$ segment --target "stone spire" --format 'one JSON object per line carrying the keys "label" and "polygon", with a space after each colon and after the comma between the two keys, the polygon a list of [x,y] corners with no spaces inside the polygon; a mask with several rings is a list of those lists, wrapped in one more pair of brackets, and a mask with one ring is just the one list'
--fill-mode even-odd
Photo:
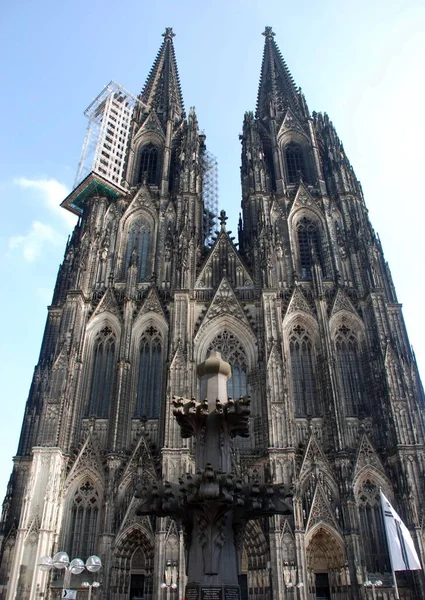
{"label": "stone spire", "polygon": [[163,34],[164,39],[140,96],[140,98],[147,107],[149,109],[155,108],[156,112],[161,119],[166,120],[173,117],[178,120],[184,115],[184,108],[175,54],[173,42],[174,33],[171,27],[167,27]]}
{"label": "stone spire", "polygon": [[291,74],[286,64],[274,39],[275,34],[270,27],[266,27],[263,33],[265,37],[265,43],[261,71],[258,95],[257,100],[257,117],[262,118],[266,117],[270,115],[270,110],[275,110],[282,112],[285,108],[289,107],[296,113],[300,111],[300,104],[298,92]]}

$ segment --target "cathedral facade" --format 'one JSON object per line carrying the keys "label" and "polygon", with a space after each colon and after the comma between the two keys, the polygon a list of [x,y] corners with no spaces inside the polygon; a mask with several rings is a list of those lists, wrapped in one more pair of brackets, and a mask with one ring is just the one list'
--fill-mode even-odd
{"label": "cathedral facade", "polygon": [[[136,516],[135,484],[161,479],[173,481],[194,469],[192,441],[182,439],[171,409],[173,396],[198,397],[197,365],[216,349],[232,367],[228,396],[251,396],[250,438],[234,440],[234,471],[265,481],[293,483],[293,515],[249,522],[241,542],[240,582],[243,600],[295,600],[372,598],[375,590],[364,583],[379,580],[381,599],[394,598],[379,502],[379,488],[390,499],[411,532],[422,562],[425,558],[425,478],[423,392],[392,280],[380,243],[370,223],[361,188],[328,115],[311,113],[278,49],[272,29],[267,26],[256,112],[245,114],[242,137],[242,214],[236,243],[227,230],[224,212],[211,244],[203,196],[205,136],[200,133],[194,109],[184,111],[171,30],[167,28],[163,42],[135,108],[124,148],[124,179],[116,184],[93,172],[63,202],[64,208],[80,215],[60,267],[40,353],[26,407],[20,441],[3,507],[0,582],[0,600],[58,599],[61,595],[63,571],[45,573],[36,566],[41,557],[65,550],[71,558],[99,554],[103,564],[93,596],[107,600],[175,600],[185,598],[185,542],[178,522]],[[420,571],[397,575],[401,599],[425,598],[424,580]],[[78,590],[78,598],[87,598],[83,575],[73,575],[69,587]],[[172,577],[178,588],[160,587]]]}

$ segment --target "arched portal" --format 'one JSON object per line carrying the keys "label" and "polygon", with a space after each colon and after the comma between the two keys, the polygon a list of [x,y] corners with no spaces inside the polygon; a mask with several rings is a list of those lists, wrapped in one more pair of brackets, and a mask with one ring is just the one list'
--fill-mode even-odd
{"label": "arched portal", "polygon": [[241,596],[242,600],[271,600],[272,596],[269,567],[270,561],[269,547],[266,537],[259,521],[249,521],[246,527],[241,554],[241,565],[239,580],[241,588]]}
{"label": "arched portal", "polygon": [[112,584],[111,588],[115,595],[113,597],[119,600],[135,600],[142,598],[145,600],[152,600],[153,594],[153,566],[154,550],[152,537],[150,533],[142,527],[137,525],[124,532],[117,540],[114,555],[112,574]]}
{"label": "arched portal", "polygon": [[323,524],[318,524],[310,533],[308,537],[306,547],[308,578],[308,590],[312,598],[325,598],[329,600],[333,599],[332,590],[340,590],[350,584],[348,569],[346,567],[346,559],[344,547],[342,539],[333,529]]}

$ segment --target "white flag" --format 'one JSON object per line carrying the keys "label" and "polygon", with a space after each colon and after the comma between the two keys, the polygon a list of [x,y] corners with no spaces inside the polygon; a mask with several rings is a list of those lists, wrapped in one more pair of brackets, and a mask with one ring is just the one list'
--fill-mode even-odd
{"label": "white flag", "polygon": [[382,510],[385,525],[386,535],[393,571],[417,570],[422,569],[413,541],[409,531],[381,490],[380,494]]}

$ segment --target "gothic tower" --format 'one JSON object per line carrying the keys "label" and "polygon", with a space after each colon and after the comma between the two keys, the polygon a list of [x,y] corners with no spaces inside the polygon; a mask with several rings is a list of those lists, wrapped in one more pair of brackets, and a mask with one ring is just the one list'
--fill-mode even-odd
{"label": "gothic tower", "polygon": [[[205,136],[200,134],[194,108],[185,115],[170,27],[141,93],[132,104],[117,90],[111,96],[110,122],[103,118],[104,140],[97,165],[62,203],[79,217],[60,268],[28,400],[19,445],[3,509],[0,600],[60,598],[61,576],[38,570],[37,559],[62,549],[85,560],[93,552],[103,559],[98,597],[105,600],[156,599],[174,592],[161,589],[166,563],[173,565],[179,599],[184,596],[185,572],[184,538],[177,522],[136,516],[135,483],[177,479],[194,468],[192,444],[182,438],[171,413],[172,396],[198,396],[196,367],[212,349],[219,351],[232,367],[228,396],[251,395],[250,438],[234,442],[234,470],[267,481],[293,481],[294,515],[249,523],[241,541],[240,581],[244,600],[332,598],[336,600],[373,597],[363,582],[374,576],[382,579],[382,598],[392,598],[389,560],[380,516],[379,487],[391,499],[410,529],[421,558],[425,560],[423,499],[425,491],[423,392],[387,263],[368,217],[362,191],[328,115],[311,114],[276,45],[272,30],[267,26],[256,113],[245,114],[242,137],[242,212],[237,245],[226,228],[226,215],[221,212],[220,227],[209,247],[209,214],[202,190],[206,175]],[[403,599],[424,597],[423,576],[404,572],[398,580]],[[75,575],[70,585],[84,599],[83,575]]]}

